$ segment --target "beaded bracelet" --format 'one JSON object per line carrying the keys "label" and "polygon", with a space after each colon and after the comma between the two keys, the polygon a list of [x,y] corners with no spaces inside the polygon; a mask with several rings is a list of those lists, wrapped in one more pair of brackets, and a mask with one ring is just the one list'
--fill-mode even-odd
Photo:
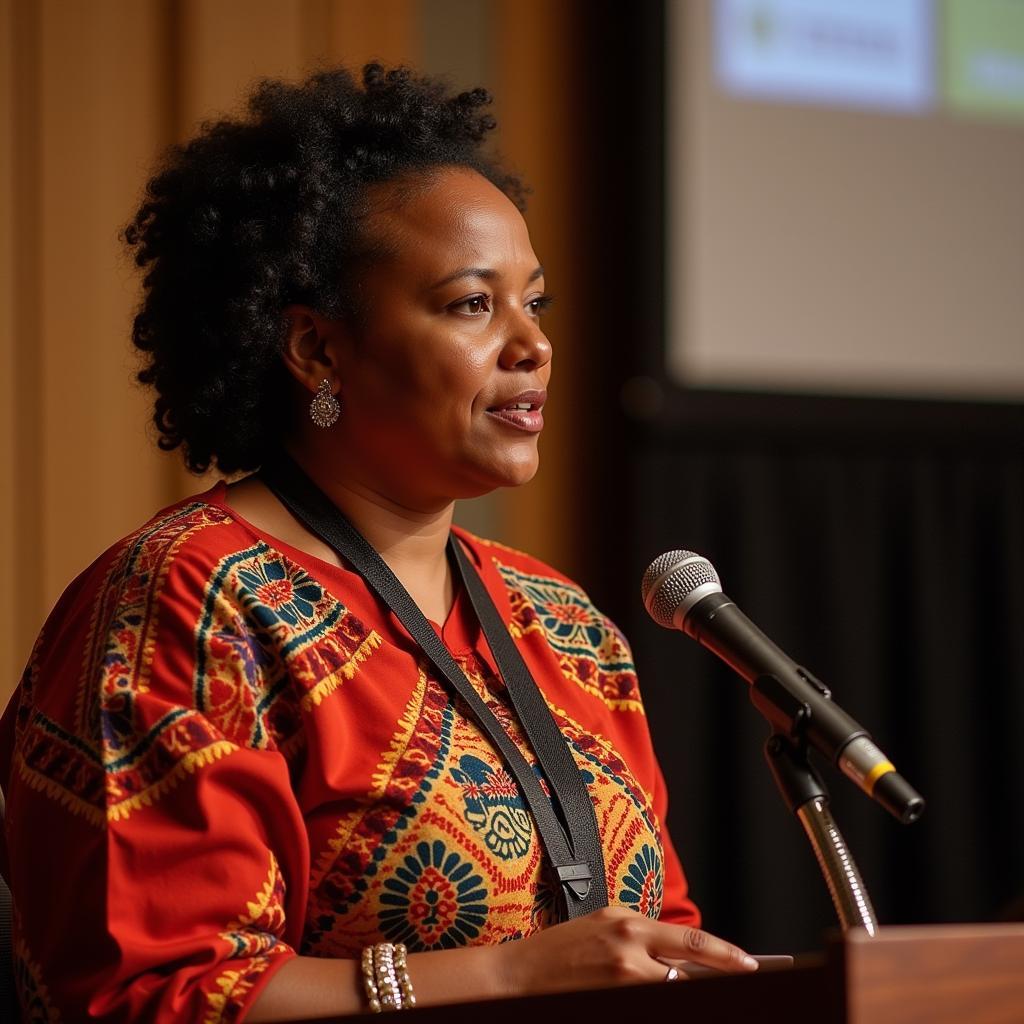
{"label": "beaded bracelet", "polygon": [[369,1007],[372,1012],[377,1013],[382,1012],[374,970],[374,952],[372,946],[367,946],[362,950],[361,966],[364,988],[367,995]]}
{"label": "beaded bracelet", "polygon": [[397,943],[394,948],[394,963],[401,992],[403,1008],[416,1006],[416,1000],[408,970],[407,961],[407,947],[402,943]]}
{"label": "beaded bracelet", "polygon": [[416,1000],[408,970],[407,959],[407,949],[404,944],[380,943],[363,948],[361,959],[362,976],[370,1010],[376,1013],[399,1010],[416,1006]]}
{"label": "beaded bracelet", "polygon": [[374,964],[380,1004],[383,1011],[395,1011],[402,1008],[402,998],[394,963],[394,945],[389,943],[378,943],[374,948]]}

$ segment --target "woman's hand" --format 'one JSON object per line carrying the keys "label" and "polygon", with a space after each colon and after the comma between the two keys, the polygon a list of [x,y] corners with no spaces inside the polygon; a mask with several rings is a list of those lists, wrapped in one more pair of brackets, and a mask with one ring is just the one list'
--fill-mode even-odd
{"label": "woman's hand", "polygon": [[[592,914],[553,926],[526,939],[496,947],[493,952],[500,958],[499,969],[509,996],[666,980],[670,964],[681,961],[700,964],[726,973],[746,973],[757,969],[757,962],[739,948],[700,929],[654,920],[622,907],[607,907]],[[679,976],[685,978],[685,969],[680,969]]]}
{"label": "woman's hand", "polygon": [[[624,907],[609,907],[584,917],[550,927],[526,939],[494,946],[480,946],[409,954],[407,962],[419,1005],[431,1005],[665,980],[671,963],[685,961],[727,972],[754,971],[758,964],[737,947],[696,928],[652,920]],[[295,957],[277,970],[252,1007],[246,1021],[267,1022],[331,1017],[366,1010],[358,961]]]}

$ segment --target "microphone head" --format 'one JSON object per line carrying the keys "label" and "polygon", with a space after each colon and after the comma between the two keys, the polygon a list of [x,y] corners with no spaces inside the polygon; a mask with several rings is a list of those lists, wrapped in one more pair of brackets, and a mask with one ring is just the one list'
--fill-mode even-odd
{"label": "microphone head", "polygon": [[682,629],[687,614],[692,606],[709,594],[722,592],[719,576],[711,562],[699,554],[686,550],[673,550],[658,556],[647,569],[642,580],[642,597],[647,611],[658,624],[666,628]]}

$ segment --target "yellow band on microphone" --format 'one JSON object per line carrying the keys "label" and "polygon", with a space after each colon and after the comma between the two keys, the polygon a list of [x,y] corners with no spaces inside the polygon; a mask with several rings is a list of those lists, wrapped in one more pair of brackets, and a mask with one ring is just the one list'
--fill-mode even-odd
{"label": "yellow band on microphone", "polygon": [[873,790],[879,778],[887,774],[896,770],[893,764],[888,761],[881,761],[873,766],[865,776],[863,782],[863,789],[869,796],[873,794]]}

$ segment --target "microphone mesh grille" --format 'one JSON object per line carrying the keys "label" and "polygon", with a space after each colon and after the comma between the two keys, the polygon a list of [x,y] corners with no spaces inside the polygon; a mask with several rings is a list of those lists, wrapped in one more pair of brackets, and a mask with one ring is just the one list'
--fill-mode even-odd
{"label": "microphone mesh grille", "polygon": [[720,581],[712,563],[692,551],[676,550],[661,555],[651,563],[644,575],[642,583],[642,594],[650,615],[658,624],[672,629],[675,614],[690,594],[700,587],[711,584],[720,591]]}

